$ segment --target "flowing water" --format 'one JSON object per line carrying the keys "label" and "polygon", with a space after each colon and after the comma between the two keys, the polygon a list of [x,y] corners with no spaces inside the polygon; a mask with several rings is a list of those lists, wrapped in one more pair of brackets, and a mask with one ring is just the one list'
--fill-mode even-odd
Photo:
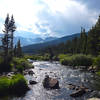
{"label": "flowing water", "polygon": [[[40,61],[37,61],[33,62],[33,63],[35,67],[35,68],[31,70],[33,70],[35,74],[33,74],[33,76],[26,75],[25,78],[28,80],[34,80],[38,82],[36,85],[30,85],[31,90],[28,91],[25,95],[26,96],[20,97],[9,97],[1,99],[0,100],[87,100],[87,98],[91,97],[96,95],[97,97],[97,92],[99,95],[100,87],[100,78],[93,74],[85,71],[83,71],[76,69],[72,69],[66,66],[63,66],[57,62],[54,62],[50,63],[52,62]],[[74,90],[69,89],[68,87],[70,83],[71,83],[78,86],[83,85],[91,90],[95,90],[92,92],[88,92],[83,95],[83,96],[75,98],[72,98],[70,95]],[[59,80],[60,89],[50,90],[44,89],[43,85],[42,84],[43,80],[45,77],[45,75],[48,75]]]}

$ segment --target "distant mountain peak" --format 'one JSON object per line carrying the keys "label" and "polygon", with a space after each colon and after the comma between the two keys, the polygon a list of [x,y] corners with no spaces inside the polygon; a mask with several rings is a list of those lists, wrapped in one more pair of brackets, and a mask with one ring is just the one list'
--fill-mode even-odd
{"label": "distant mountain peak", "polygon": [[[40,50],[46,47],[60,44],[60,43],[64,43],[69,40],[71,40],[75,37],[79,37],[80,35],[80,33],[76,33],[78,34],[74,34],[67,36],[66,36],[59,38],[55,38],[54,40],[48,41],[50,40],[48,39],[54,39],[50,37],[50,38],[49,37],[45,38],[45,42],[41,43],[33,44],[23,47],[23,52],[26,53],[37,53],[38,51],[39,50]],[[46,42],[46,40],[47,40],[47,41]]]}
{"label": "distant mountain peak", "polygon": [[[52,37],[48,37],[44,39],[38,36],[33,38],[32,36],[24,37],[25,36],[14,35],[14,44],[17,44],[17,42],[20,38],[21,44],[21,46],[25,46],[38,43],[43,43],[49,41],[51,41],[57,38]],[[2,38],[4,34],[0,34],[0,39],[1,37]],[[0,40],[0,46],[1,44],[1,39]],[[22,34],[24,34],[23,32]]]}

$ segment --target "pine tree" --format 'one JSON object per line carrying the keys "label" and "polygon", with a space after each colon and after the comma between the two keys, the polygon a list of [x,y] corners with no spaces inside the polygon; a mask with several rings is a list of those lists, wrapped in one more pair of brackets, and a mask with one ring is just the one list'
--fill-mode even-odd
{"label": "pine tree", "polygon": [[12,14],[11,20],[9,24],[11,34],[10,38],[11,37],[10,47],[11,49],[11,56],[13,56],[13,42],[14,32],[16,29],[15,22]]}
{"label": "pine tree", "polygon": [[20,42],[20,38],[17,43],[17,57],[22,57],[22,50]]}
{"label": "pine tree", "polygon": [[17,49],[15,44],[14,51],[14,55],[16,58],[17,54]]}
{"label": "pine tree", "polygon": [[89,53],[93,55],[95,55],[95,56],[100,54],[100,15],[99,18],[95,26],[94,27],[93,26],[91,30],[90,28],[90,31],[88,33],[88,53]]}
{"label": "pine tree", "polygon": [[72,49],[72,41],[70,40],[68,40],[65,45],[66,47],[66,53],[72,53],[73,52]]}
{"label": "pine tree", "polygon": [[72,47],[71,46],[72,50],[72,54],[74,54],[78,53],[78,48],[79,50],[78,45],[78,37],[74,37],[76,38],[72,39],[71,43],[72,42],[71,44],[73,45],[71,45]]}
{"label": "pine tree", "polygon": [[8,55],[8,51],[9,41],[9,33],[8,35],[9,29],[9,14],[7,14],[7,16],[5,20],[4,28],[3,33],[4,31],[4,37],[2,39],[2,46],[4,50],[5,53],[3,54]]}
{"label": "pine tree", "polygon": [[80,43],[80,53],[85,54],[86,54],[87,41],[87,36],[84,28],[81,28]]}
{"label": "pine tree", "polygon": [[9,23],[10,22],[9,18],[9,14],[7,14],[7,16],[5,20],[4,28],[3,33],[4,31],[4,37],[2,39],[2,46],[4,53],[4,61],[6,65],[7,65],[10,59],[9,56],[9,47],[10,43],[9,30],[10,30]]}

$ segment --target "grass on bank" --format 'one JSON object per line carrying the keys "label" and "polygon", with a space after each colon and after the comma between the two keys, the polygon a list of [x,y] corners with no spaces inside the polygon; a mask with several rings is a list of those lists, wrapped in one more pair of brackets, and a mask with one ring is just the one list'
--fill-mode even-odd
{"label": "grass on bank", "polygon": [[100,55],[96,57],[95,57],[93,62],[93,66],[96,66],[99,71],[100,67]]}
{"label": "grass on bank", "polygon": [[[50,54],[47,53],[43,55],[24,55],[24,58],[27,59],[35,60],[44,61],[49,61],[50,59]],[[59,60],[57,56],[54,56],[52,60],[57,61]]]}
{"label": "grass on bank", "polygon": [[74,67],[78,66],[80,69],[80,66],[85,66],[86,69],[90,69],[94,72],[96,72],[96,74],[100,76],[100,55],[96,56],[98,57],[92,57],[94,56],[80,54],[74,55],[70,55],[60,54],[59,57],[59,59],[62,65],[65,65]]}
{"label": "grass on bank", "polygon": [[17,70],[18,72],[22,73],[23,71],[23,70],[31,68],[34,68],[34,66],[28,62],[28,60],[24,58],[18,58],[14,57],[11,63],[12,68]]}
{"label": "grass on bank", "polygon": [[87,66],[85,67],[90,66],[91,66],[93,62],[93,57],[92,57],[89,55],[78,54],[76,55],[60,55],[59,57],[61,64],[71,66]]}
{"label": "grass on bank", "polygon": [[5,63],[4,58],[0,56],[0,73],[5,72],[11,71],[12,67],[10,64],[11,64],[10,58],[9,56],[9,60],[7,64]]}
{"label": "grass on bank", "polygon": [[27,82],[23,75],[19,74],[14,75],[12,78],[5,77],[7,76],[3,77],[5,76],[1,77],[0,78],[0,96],[8,95],[12,95],[10,94],[15,95],[21,95],[25,93],[29,88],[28,87]]}
{"label": "grass on bank", "polygon": [[28,60],[23,57],[24,58],[13,57],[12,60],[8,61],[7,66],[6,64],[3,58],[3,57],[0,56],[0,73],[14,71],[21,72],[22,73],[24,69],[33,68],[35,67],[30,63],[29,64]]}

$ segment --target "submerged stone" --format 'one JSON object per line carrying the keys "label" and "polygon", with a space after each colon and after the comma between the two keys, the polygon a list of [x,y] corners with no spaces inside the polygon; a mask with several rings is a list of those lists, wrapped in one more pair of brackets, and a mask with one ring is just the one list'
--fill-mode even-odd
{"label": "submerged stone", "polygon": [[76,91],[69,95],[73,97],[78,97],[84,95],[82,94],[86,93],[85,89],[80,89]]}
{"label": "submerged stone", "polygon": [[30,85],[37,84],[37,82],[35,81],[31,80],[29,81]]}

